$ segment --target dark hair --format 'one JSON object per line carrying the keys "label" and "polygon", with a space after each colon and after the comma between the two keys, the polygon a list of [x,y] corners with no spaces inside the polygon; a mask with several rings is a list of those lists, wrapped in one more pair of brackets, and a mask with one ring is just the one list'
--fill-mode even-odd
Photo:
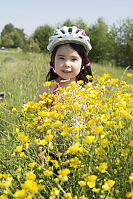
{"label": "dark hair", "polygon": [[[84,47],[78,44],[72,43],[68,43],[71,47],[73,49],[78,52],[79,56],[80,55],[82,59],[82,65],[80,73],[76,76],[76,81],[81,80],[85,81],[84,82],[84,84],[90,82],[88,81],[92,82],[92,78],[89,79],[85,76],[89,75],[93,77],[92,74],[91,68],[88,64],[89,58],[88,60],[88,55]],[[53,69],[54,67],[54,62],[53,58],[54,59],[58,48],[62,45],[65,45],[63,44],[56,46],[53,51],[51,57],[51,59],[50,64],[53,68],[50,68],[50,70],[47,75],[46,78],[47,82],[48,81],[54,80],[58,78],[58,76],[55,72],[54,69]]]}

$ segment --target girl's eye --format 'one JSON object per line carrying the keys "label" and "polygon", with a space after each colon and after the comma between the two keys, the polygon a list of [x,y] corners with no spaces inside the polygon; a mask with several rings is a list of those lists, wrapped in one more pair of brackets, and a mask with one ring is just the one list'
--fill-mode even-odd
{"label": "girl's eye", "polygon": [[63,60],[65,58],[61,57],[59,59]]}
{"label": "girl's eye", "polygon": [[78,59],[74,58],[73,57],[72,61],[76,61]]}

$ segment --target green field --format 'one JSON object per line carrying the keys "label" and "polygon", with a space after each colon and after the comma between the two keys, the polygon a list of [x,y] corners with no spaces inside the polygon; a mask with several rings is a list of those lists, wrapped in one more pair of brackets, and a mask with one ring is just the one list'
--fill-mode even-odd
{"label": "green field", "polygon": [[[37,92],[42,83],[44,83],[46,75],[49,69],[49,59],[50,61],[49,55],[38,54],[26,53],[20,52],[22,53],[12,53],[11,49],[8,53],[4,52],[0,52],[0,92],[4,91],[5,93],[5,98],[6,102],[10,105],[16,106],[20,106],[30,100],[36,101]],[[94,75],[94,77],[100,75],[101,76],[105,73],[109,73],[112,79],[113,78],[117,78],[125,81],[129,84],[133,84],[133,78],[129,78],[127,77],[127,73],[133,73],[133,70],[129,68],[128,71],[124,68],[117,67],[107,63],[103,65],[93,63],[91,64]]]}
{"label": "green field", "polygon": [[[94,81],[85,85],[84,90],[80,89],[81,80],[77,83],[72,82],[66,90],[59,87],[56,91],[55,95],[42,95],[43,100],[36,104],[37,93],[39,88],[45,81],[46,75],[49,69],[49,55],[25,53],[21,52],[13,52],[0,52],[0,92],[4,91],[5,95],[4,99],[1,99],[0,108],[0,199],[118,199],[133,198],[133,95],[133,71],[129,68],[122,68],[114,66],[108,63],[104,64],[98,64],[92,63],[92,69],[94,77]],[[47,102],[52,103],[54,106],[46,107]]]}

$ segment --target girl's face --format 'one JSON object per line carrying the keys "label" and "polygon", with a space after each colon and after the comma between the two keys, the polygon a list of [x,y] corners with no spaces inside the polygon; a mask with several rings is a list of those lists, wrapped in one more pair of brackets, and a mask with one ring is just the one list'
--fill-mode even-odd
{"label": "girl's face", "polygon": [[71,48],[69,44],[65,44],[61,46],[57,49],[57,51],[55,57],[55,72],[61,77],[66,80],[75,81],[76,79],[76,77],[80,72],[82,64],[82,59],[78,52]]}

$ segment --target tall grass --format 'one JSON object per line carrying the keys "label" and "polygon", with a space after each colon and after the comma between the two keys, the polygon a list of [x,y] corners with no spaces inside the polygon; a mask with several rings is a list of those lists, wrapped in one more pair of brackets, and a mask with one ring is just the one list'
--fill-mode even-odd
{"label": "tall grass", "polygon": [[[0,92],[3,91],[5,92],[5,99],[9,106],[15,106],[19,107],[26,102],[31,100],[36,101],[36,98],[38,90],[41,85],[45,81],[46,75],[49,69],[49,55],[25,53],[21,52],[20,53],[0,52]],[[94,71],[94,76],[97,75],[102,75],[105,73],[109,73],[112,78],[116,78],[121,79],[125,81],[129,84],[133,84],[133,79],[128,79],[127,74],[126,76],[127,72],[128,72],[132,73],[132,69],[129,68],[126,72],[124,68],[117,67],[109,64],[102,65],[93,63],[91,64],[93,73]]]}
{"label": "tall grass", "polygon": [[[49,69],[49,55],[20,53],[6,53],[0,54],[0,91],[5,91],[5,99],[6,103],[0,103],[0,199],[12,198],[27,199],[40,199],[44,198],[54,199],[58,198],[65,199],[95,199],[104,198],[102,199],[128,198],[133,196],[133,189],[132,185],[133,181],[132,159],[133,141],[132,127],[133,115],[133,100],[132,96],[133,86],[127,85],[125,81],[132,85],[133,79],[127,77],[127,73],[133,72],[130,68],[124,69],[109,65],[110,64],[103,65],[92,63],[92,69],[95,77],[93,82],[86,85],[84,92],[80,87],[81,81],[78,82],[79,85],[73,83],[65,90],[59,87],[54,96],[48,95],[48,97],[42,95],[43,100],[35,104],[38,89],[45,80],[46,75]],[[45,102],[52,102],[53,106],[49,108],[45,107]]]}

